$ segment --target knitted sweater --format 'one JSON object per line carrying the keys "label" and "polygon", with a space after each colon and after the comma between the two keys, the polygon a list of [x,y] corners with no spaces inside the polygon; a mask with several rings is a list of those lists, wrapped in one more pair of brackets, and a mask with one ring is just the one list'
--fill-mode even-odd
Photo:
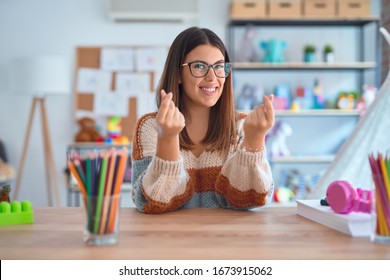
{"label": "knitted sweater", "polygon": [[242,126],[244,115],[237,117],[238,136],[237,141],[233,141],[227,154],[223,155],[221,151],[205,151],[197,158],[189,150],[180,150],[179,161],[167,161],[155,156],[157,141],[157,132],[156,113],[150,113],[141,117],[136,124],[132,153],[132,180],[133,184],[132,193],[132,198],[138,210],[147,213],[161,213],[183,208],[213,208],[220,207],[234,209],[248,209],[265,205],[272,200],[273,188],[273,180],[271,170],[266,155],[265,149],[258,152],[247,152],[239,147],[243,137]]}

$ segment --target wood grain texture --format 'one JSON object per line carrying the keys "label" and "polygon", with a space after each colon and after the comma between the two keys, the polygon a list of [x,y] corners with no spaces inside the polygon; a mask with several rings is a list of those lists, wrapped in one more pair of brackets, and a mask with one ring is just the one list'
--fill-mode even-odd
{"label": "wood grain texture", "polygon": [[296,259],[390,259],[390,247],[373,243],[367,238],[353,238],[311,221],[297,215],[295,207],[270,207],[252,211],[236,211],[221,209],[187,209],[159,215],[148,215],[137,212],[135,208],[120,208],[119,241],[115,246],[101,247],[93,247],[85,245],[82,240],[84,217],[83,208],[44,208],[34,209],[35,223],[31,225],[20,225],[0,227],[0,259],[150,259]]}

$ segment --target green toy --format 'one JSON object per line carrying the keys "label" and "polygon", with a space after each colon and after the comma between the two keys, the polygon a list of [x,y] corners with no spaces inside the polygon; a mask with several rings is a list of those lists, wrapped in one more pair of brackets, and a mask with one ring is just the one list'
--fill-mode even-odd
{"label": "green toy", "polygon": [[25,224],[32,224],[34,221],[33,211],[32,207],[32,203],[26,200],[22,202],[14,201],[10,203],[6,201],[2,201],[0,204],[0,226],[6,225]]}

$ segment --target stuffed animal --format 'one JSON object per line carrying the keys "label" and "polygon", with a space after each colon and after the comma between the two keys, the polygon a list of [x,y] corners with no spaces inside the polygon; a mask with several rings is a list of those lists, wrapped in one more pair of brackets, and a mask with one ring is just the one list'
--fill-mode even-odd
{"label": "stuffed animal", "polygon": [[91,118],[87,117],[83,117],[85,118],[82,118],[77,121],[80,127],[80,131],[76,134],[75,139],[76,142],[99,142],[103,141],[103,137],[100,135],[95,126],[95,120]]}
{"label": "stuffed animal", "polygon": [[362,116],[366,111],[368,107],[372,104],[375,98],[377,92],[377,88],[373,86],[369,85],[364,85],[363,88],[363,92],[362,96],[358,99],[357,104],[357,108],[360,112]]}
{"label": "stuffed animal", "polygon": [[267,148],[270,152],[270,157],[277,156],[289,156],[290,152],[287,146],[286,142],[286,138],[292,134],[292,128],[288,123],[280,121],[277,121],[270,133],[268,135],[266,141]]}
{"label": "stuffed animal", "polygon": [[284,55],[284,50],[287,46],[286,42],[274,39],[269,40],[271,41],[265,42],[267,41],[263,41],[260,43],[261,49],[262,47],[265,51],[265,55],[262,61],[264,62],[279,63],[285,62]]}

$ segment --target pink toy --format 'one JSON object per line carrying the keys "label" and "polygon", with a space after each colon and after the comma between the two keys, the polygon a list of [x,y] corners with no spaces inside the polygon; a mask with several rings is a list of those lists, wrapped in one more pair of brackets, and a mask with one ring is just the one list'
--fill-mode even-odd
{"label": "pink toy", "polygon": [[347,214],[351,212],[358,212],[371,213],[371,191],[363,190],[359,188],[355,189],[348,181],[336,180],[329,185],[326,194],[326,200],[333,211],[340,214]]}

